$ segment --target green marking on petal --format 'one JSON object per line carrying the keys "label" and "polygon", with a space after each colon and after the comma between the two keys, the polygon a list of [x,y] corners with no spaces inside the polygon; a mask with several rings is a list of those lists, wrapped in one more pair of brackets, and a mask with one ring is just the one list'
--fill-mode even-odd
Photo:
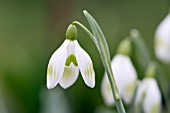
{"label": "green marking on petal", "polygon": [[92,64],[88,62],[87,64],[86,62],[85,76],[86,74],[89,78],[93,73],[93,65]]}
{"label": "green marking on petal", "polygon": [[164,43],[162,39],[158,38],[156,38],[156,47],[158,48],[162,46],[163,44],[164,46]]}
{"label": "green marking on petal", "polygon": [[143,105],[143,102],[146,96],[146,91],[142,93],[144,94],[141,95],[141,101]]}
{"label": "green marking on petal", "polygon": [[159,105],[160,104],[156,103],[152,106],[151,111],[151,113],[158,113],[159,111]]}
{"label": "green marking on petal", "polygon": [[72,71],[71,72],[71,68],[65,67],[63,75],[65,76],[61,76],[66,79],[70,76],[67,75],[70,75]]}
{"label": "green marking on petal", "polygon": [[124,87],[126,88],[124,89],[126,93],[130,94],[131,96],[134,92],[136,87],[135,83],[136,85],[136,82],[134,82],[130,84]]}
{"label": "green marking on petal", "polygon": [[48,67],[47,73],[51,78],[52,74],[52,67],[51,63]]}
{"label": "green marking on petal", "polygon": [[89,73],[89,75],[92,75],[93,73],[93,66],[94,65],[90,64]]}
{"label": "green marking on petal", "polygon": [[66,64],[66,66],[70,66],[70,65],[72,61],[74,65],[77,66],[78,66],[78,65],[75,55],[71,54],[70,53],[70,57],[69,55],[67,59],[66,60],[65,66]]}

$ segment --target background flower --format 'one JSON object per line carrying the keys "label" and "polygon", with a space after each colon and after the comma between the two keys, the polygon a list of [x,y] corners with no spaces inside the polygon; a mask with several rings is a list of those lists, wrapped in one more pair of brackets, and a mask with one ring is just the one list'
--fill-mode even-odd
{"label": "background flower", "polygon": [[162,21],[158,27],[155,34],[155,51],[157,58],[158,58],[165,63],[166,63],[170,62],[170,14],[168,14]]}
{"label": "background flower", "polygon": [[143,113],[161,113],[161,102],[162,102],[160,90],[155,79],[153,78],[145,78],[139,85],[138,90],[137,88],[137,93],[135,101],[136,107],[136,109],[139,109],[137,110],[141,109],[145,112]]}
{"label": "background flower", "polygon": [[[123,100],[126,104],[130,104],[131,101],[135,92],[135,90],[137,83],[137,74],[133,65],[129,57],[124,55],[118,54],[113,58],[111,65],[112,65],[112,67],[113,71],[117,85],[120,95]],[[105,74],[102,81],[101,88],[101,93],[106,104],[109,105],[113,105],[114,103],[114,101],[112,93],[110,84],[106,74]]]}

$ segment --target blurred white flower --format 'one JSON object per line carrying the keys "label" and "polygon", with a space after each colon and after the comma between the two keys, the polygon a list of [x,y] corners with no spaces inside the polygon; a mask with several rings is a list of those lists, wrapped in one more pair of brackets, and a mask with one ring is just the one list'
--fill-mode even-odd
{"label": "blurred white flower", "polygon": [[[116,82],[120,95],[125,103],[128,104],[130,103],[133,97],[137,83],[137,74],[133,66],[129,57],[124,55],[118,54],[113,58],[113,59],[111,63],[114,75]],[[103,80],[102,79],[101,93],[103,97],[105,103],[109,106],[114,105],[114,99],[113,97],[111,87],[107,76],[105,73]]]}
{"label": "blurred white flower", "polygon": [[166,17],[161,23],[158,27],[155,34],[155,51],[157,58],[158,58],[162,61],[166,63],[170,62],[170,15],[169,13]]}
{"label": "blurred white flower", "polygon": [[75,82],[78,77],[79,71],[79,69],[81,73],[84,80],[87,85],[88,86],[92,88],[95,86],[95,75],[92,62],[90,57],[80,46],[77,41],[78,40],[72,40],[66,39],[62,45],[55,51],[51,57],[48,65],[47,74],[47,88],[49,88],[50,89],[55,87],[58,83],[65,89],[69,87]]}
{"label": "blurred white flower", "polygon": [[144,113],[160,113],[161,107],[161,94],[156,81],[154,78],[145,78],[139,85],[138,87],[135,101],[136,109],[140,109],[141,106],[141,110],[142,109]]}

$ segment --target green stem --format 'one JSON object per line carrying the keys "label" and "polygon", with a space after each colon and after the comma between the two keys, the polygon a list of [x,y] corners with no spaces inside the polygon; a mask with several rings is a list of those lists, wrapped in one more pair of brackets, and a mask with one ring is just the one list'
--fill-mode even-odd
{"label": "green stem", "polygon": [[99,48],[98,44],[97,44],[93,35],[92,34],[84,25],[77,21],[73,21],[72,24],[76,24],[80,26],[89,36],[93,41],[94,42],[95,42],[96,47]]}
{"label": "green stem", "polygon": [[77,21],[75,21],[71,24],[76,24],[78,25],[88,34],[95,44],[100,53],[103,64],[105,69],[107,73],[107,77],[108,76],[112,91],[112,92],[115,102],[118,112],[119,113],[126,113],[121,99],[119,95],[118,90],[114,77],[113,72],[112,70],[110,61],[108,62],[103,60],[105,59],[103,55],[104,55],[102,50],[101,48],[96,41],[95,37],[93,35],[84,25]]}

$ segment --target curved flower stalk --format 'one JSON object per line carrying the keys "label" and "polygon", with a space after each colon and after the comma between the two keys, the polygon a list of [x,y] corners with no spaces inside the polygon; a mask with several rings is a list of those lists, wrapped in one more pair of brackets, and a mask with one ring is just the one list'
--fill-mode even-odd
{"label": "curved flower stalk", "polygon": [[155,35],[155,51],[157,58],[158,58],[165,63],[170,63],[170,14],[168,14],[165,18],[160,24],[157,29]]}
{"label": "curved flower stalk", "polygon": [[66,39],[62,45],[55,51],[51,57],[48,65],[47,74],[47,88],[49,88],[50,89],[55,87],[58,83],[65,89],[71,86],[77,79],[79,74],[79,69],[84,80],[86,84],[86,85],[92,88],[95,86],[95,75],[92,62],[90,57],[80,46],[76,39],[77,39],[77,30],[75,26],[76,25],[70,25],[67,30],[66,35]]}
{"label": "curved flower stalk", "polygon": [[144,113],[160,113],[161,109],[161,94],[156,81],[154,78],[148,78],[148,77],[144,79],[143,80],[139,85],[137,91],[135,102],[136,111],[137,113],[141,110],[143,110]]}
{"label": "curved flower stalk", "polygon": [[[131,45],[129,40],[127,38],[120,43],[118,50],[118,53],[113,59],[111,63],[112,69],[114,73],[116,82],[117,84],[120,95],[125,103],[128,104],[130,104],[134,95],[137,84],[137,74],[135,69],[128,55],[130,54],[131,50]],[[111,106],[115,103],[113,98],[110,84],[108,78],[105,72],[105,74],[102,81],[101,88],[101,93],[103,97],[104,101],[107,104],[105,105]]]}

